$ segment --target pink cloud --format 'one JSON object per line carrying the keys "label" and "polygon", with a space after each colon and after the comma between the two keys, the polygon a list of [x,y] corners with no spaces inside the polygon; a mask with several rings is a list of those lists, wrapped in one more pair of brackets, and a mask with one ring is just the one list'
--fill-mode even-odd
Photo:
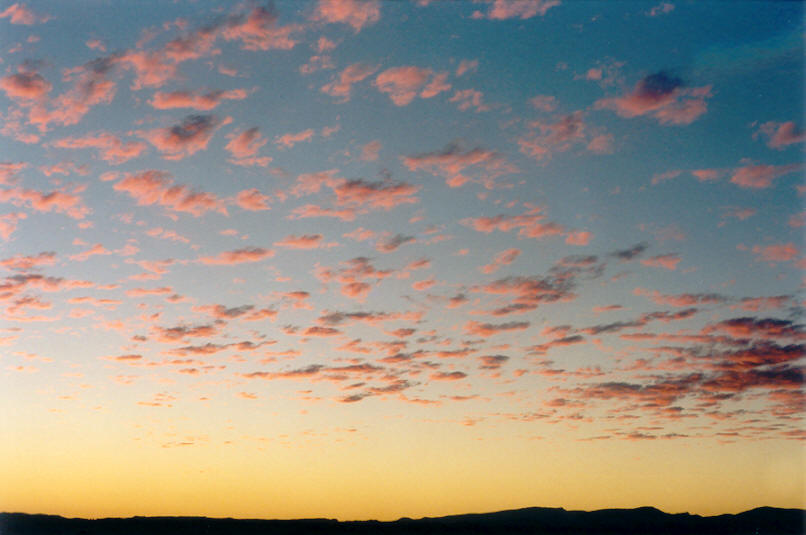
{"label": "pink cloud", "polygon": [[555,110],[557,106],[557,102],[556,97],[548,95],[537,95],[529,100],[529,104],[536,109],[542,111],[547,112],[551,112]]}
{"label": "pink cloud", "polygon": [[515,261],[522,251],[516,248],[512,248],[499,252],[493,259],[491,263],[483,266],[479,269],[486,274],[491,274],[498,270],[501,266],[508,265]]}
{"label": "pink cloud", "polygon": [[631,92],[621,97],[599,99],[593,106],[597,109],[612,109],[620,116],[630,118],[638,116],[649,115],[657,119],[661,124],[686,125],[691,123],[707,111],[706,99],[711,96],[711,87],[707,86],[696,88],[684,88],[682,80],[662,72],[658,72],[647,76],[640,80]]}
{"label": "pink cloud", "polygon": [[14,3],[3,11],[0,15],[0,18],[8,18],[12,24],[23,25],[31,25],[48,21],[51,17],[47,15],[41,15],[37,14],[28,8],[23,4],[19,3]]}
{"label": "pink cloud", "polygon": [[647,16],[654,17],[670,13],[675,9],[675,5],[671,3],[667,2],[663,2],[653,7],[647,12]]}
{"label": "pink cloud", "polygon": [[662,182],[672,180],[680,175],[683,172],[679,170],[672,170],[661,173],[658,173],[652,176],[651,183],[652,185],[656,185]]}
{"label": "pink cloud", "polygon": [[723,173],[723,171],[716,169],[700,169],[691,171],[692,175],[698,180],[702,182],[711,181],[718,179]]}
{"label": "pink cloud", "polygon": [[362,257],[357,257],[342,263],[345,267],[336,270],[327,268],[319,268],[316,273],[317,278],[324,283],[335,281],[341,285],[341,293],[346,296],[355,299],[362,300],[366,297],[372,286],[365,280],[371,280],[377,282],[392,275],[393,270],[379,270],[374,267],[369,259]]}
{"label": "pink cloud", "polygon": [[202,150],[206,149],[208,142],[220,127],[232,121],[229,117],[221,120],[211,115],[189,115],[181,123],[171,127],[155,129],[137,133],[148,141],[160,151],[165,159],[178,160]]}
{"label": "pink cloud", "polygon": [[274,143],[285,148],[291,148],[296,144],[300,142],[307,142],[311,141],[314,135],[314,129],[307,129],[297,133],[289,133],[275,137]]}
{"label": "pink cloud", "polygon": [[75,219],[83,219],[90,213],[90,209],[84,205],[82,198],[79,194],[86,186],[78,186],[69,190],[53,191],[46,193],[31,189],[15,188],[0,191],[0,202],[9,202],[17,206],[28,205],[35,210],[42,212],[49,212],[53,211],[65,214]]}
{"label": "pink cloud", "polygon": [[397,182],[389,180],[376,182],[359,179],[353,180],[342,180],[332,188],[336,196],[336,201],[339,206],[349,206],[357,209],[366,208],[390,210],[395,207],[404,204],[415,204],[420,201],[415,195],[422,187],[402,182]]}
{"label": "pink cloud", "polygon": [[717,294],[710,293],[688,294],[676,294],[672,295],[666,294],[662,294],[655,290],[649,290],[641,288],[635,288],[632,294],[647,297],[657,304],[678,307],[690,307],[698,305],[711,304],[720,304],[724,302],[725,298]]}
{"label": "pink cloud", "polygon": [[409,243],[413,243],[417,240],[411,236],[406,236],[401,234],[397,234],[378,241],[376,245],[376,250],[386,253],[394,251],[403,245]]}
{"label": "pink cloud", "polygon": [[568,233],[565,242],[570,245],[583,246],[588,245],[593,236],[592,232],[586,231],[573,231]]}
{"label": "pink cloud", "polygon": [[[379,74],[373,83],[381,92],[387,93],[394,104],[398,106],[404,106],[410,103],[418,95],[422,98],[430,98],[451,87],[445,81],[447,76],[436,75],[429,87],[424,87],[429,78],[433,75],[433,71],[413,66],[403,66],[388,69]],[[436,84],[432,82],[440,76]]]}
{"label": "pink cloud", "polygon": [[85,261],[92,256],[101,255],[108,255],[112,254],[112,251],[107,250],[102,244],[96,244],[88,249],[79,253],[69,256],[70,260],[80,262]]}
{"label": "pink cloud", "polygon": [[27,218],[27,214],[20,212],[13,212],[1,215],[0,216],[0,236],[3,240],[8,241],[13,233],[16,231],[19,221]]}
{"label": "pink cloud", "polygon": [[595,136],[588,144],[586,149],[596,154],[612,154],[614,150],[613,141],[613,136],[610,134],[603,134]]}
{"label": "pink cloud", "polygon": [[245,210],[252,211],[258,211],[271,209],[268,204],[270,197],[262,194],[259,190],[254,188],[247,190],[243,190],[238,193],[236,197],[236,202],[238,206]]}
{"label": "pink cloud", "polygon": [[159,87],[163,85],[168,81],[176,77],[177,73],[177,67],[175,63],[170,62],[166,56],[158,51],[154,52],[134,51],[129,50],[120,55],[115,57],[115,63],[126,69],[133,69],[135,72],[135,78],[132,84],[132,89],[138,90],[147,87]]}
{"label": "pink cloud", "polygon": [[51,122],[67,126],[78,123],[89,111],[94,106],[110,103],[116,94],[116,84],[108,78],[112,74],[115,62],[112,58],[100,58],[79,67],[68,70],[65,74],[67,81],[75,79],[71,89],[47,102],[35,102],[29,111],[29,123],[38,127],[40,131],[46,131]]}
{"label": "pink cloud", "polygon": [[0,162],[0,184],[9,185],[17,181],[17,174],[22,170],[28,167],[28,162],[8,162]]}
{"label": "pink cloud", "polygon": [[83,137],[70,137],[57,140],[52,143],[54,147],[74,149],[91,148],[98,149],[101,159],[115,165],[123,163],[139,156],[146,150],[146,145],[141,142],[129,142],[125,143],[118,137],[108,133],[102,132],[100,133],[87,135]]}
{"label": "pink cloud", "polygon": [[492,188],[493,181],[501,175],[517,172],[518,168],[511,164],[502,156],[495,152],[477,148],[465,151],[457,145],[451,144],[441,151],[401,157],[404,164],[410,171],[424,170],[436,175],[442,175],[450,187],[459,187],[474,180],[462,173],[468,168],[475,167],[482,171],[479,181]]}
{"label": "pink cloud", "polygon": [[546,218],[541,207],[530,207],[524,214],[514,216],[502,215],[490,217],[468,218],[461,220],[462,224],[470,227],[480,232],[489,233],[495,231],[506,232],[517,229],[519,237],[539,239],[545,237],[566,234],[566,228],[554,222],[544,222]]}
{"label": "pink cloud", "polygon": [[43,98],[52,90],[52,84],[35,71],[22,71],[17,73],[0,78],[0,87],[7,95],[10,99],[25,101],[38,100]]}
{"label": "pink cloud", "polygon": [[352,209],[333,209],[323,208],[320,206],[311,204],[307,204],[293,209],[289,217],[291,219],[295,219],[319,217],[331,217],[343,220],[344,221],[353,221],[356,216],[356,210]]}
{"label": "pink cloud", "polygon": [[197,192],[184,185],[175,185],[168,174],[160,171],[151,170],[133,174],[129,174],[112,187],[117,191],[121,191],[126,193],[136,200],[138,205],[159,205],[175,211],[188,212],[198,217],[209,211],[215,211],[223,214],[227,213],[226,208],[216,196],[207,192]]}
{"label": "pink cloud", "polygon": [[776,244],[762,247],[757,245],[752,248],[752,252],[758,256],[758,260],[772,263],[779,262],[785,262],[790,261],[799,255],[799,251],[796,245],[792,242],[784,244]]}
{"label": "pink cloud", "polygon": [[376,72],[379,67],[360,63],[356,63],[347,67],[340,73],[336,79],[321,87],[321,91],[329,95],[340,98],[340,102],[344,103],[350,100],[352,84],[362,81]]}
{"label": "pink cloud", "polygon": [[528,125],[532,132],[521,137],[518,141],[521,152],[539,161],[550,156],[555,152],[564,152],[579,144],[585,144],[587,149],[599,154],[605,154],[612,151],[612,136],[605,134],[598,135],[589,142],[588,128],[583,118],[583,112],[577,111],[554,122],[548,122],[539,120],[533,121]]}
{"label": "pink cloud", "polygon": [[293,48],[298,43],[291,35],[301,30],[301,26],[297,25],[279,26],[277,22],[277,15],[268,9],[261,7],[254,7],[246,17],[238,16],[231,18],[221,32],[225,40],[240,40],[244,50],[266,50],[275,49],[288,50]]}
{"label": "pink cloud", "polygon": [[486,14],[476,10],[471,16],[476,19],[485,18],[493,20],[501,20],[513,18],[528,19],[537,16],[544,16],[548,10],[561,4],[559,0],[483,0],[492,4]]}
{"label": "pink cloud", "polygon": [[137,287],[126,291],[125,290],[125,294],[130,297],[139,297],[157,295],[167,295],[173,293],[173,289],[171,287],[167,287],[149,288],[151,289]]}
{"label": "pink cloud", "polygon": [[803,167],[801,163],[782,165],[757,165],[749,164],[736,169],[731,177],[730,181],[735,184],[743,188],[752,189],[762,189],[770,187],[776,178],[798,171]]}
{"label": "pink cloud", "polygon": [[208,111],[216,107],[224,100],[240,100],[245,99],[248,95],[247,91],[242,89],[236,89],[227,91],[214,91],[203,94],[190,91],[156,92],[148,104],[157,109],[193,108],[197,110]]}
{"label": "pink cloud", "polygon": [[245,263],[257,262],[270,257],[274,256],[274,251],[268,249],[253,247],[249,247],[230,251],[225,251],[213,257],[200,257],[199,262],[209,265],[231,265]]}
{"label": "pink cloud", "polygon": [[464,90],[456,91],[449,101],[457,103],[457,106],[460,111],[466,111],[472,108],[478,113],[490,110],[489,106],[483,104],[483,93],[473,89],[468,89]]}
{"label": "pink cloud", "polygon": [[254,127],[238,133],[233,132],[226,136],[229,141],[225,147],[234,157],[228,161],[234,164],[244,166],[258,166],[265,167],[272,161],[272,157],[257,157],[256,155],[260,148],[269,141],[261,135],[257,127]]}
{"label": "pink cloud", "polygon": [[461,60],[459,65],[456,70],[456,76],[460,77],[467,73],[474,72],[478,69],[479,64],[478,60]]}
{"label": "pink cloud", "polygon": [[380,3],[376,0],[367,0],[363,1],[355,0],[319,0],[312,16],[313,20],[319,20],[331,23],[342,23],[349,24],[356,32],[360,31],[363,27],[373,24],[380,19]]}
{"label": "pink cloud", "polygon": [[651,267],[656,267],[674,271],[681,260],[680,256],[676,254],[666,254],[664,255],[660,255],[640,260],[641,264]]}
{"label": "pink cloud", "polygon": [[313,235],[303,235],[299,236],[293,235],[286,236],[283,240],[274,243],[275,246],[293,249],[312,249],[319,248],[322,244],[323,237],[320,233]]}
{"label": "pink cloud", "polygon": [[55,265],[57,255],[53,252],[43,252],[36,255],[17,255],[1,260],[0,265],[7,269],[18,271],[28,271],[43,266]]}
{"label": "pink cloud", "polygon": [[524,330],[530,326],[530,322],[510,322],[499,324],[482,323],[474,321],[469,321],[463,327],[466,334],[486,337],[505,332]]}
{"label": "pink cloud", "polygon": [[760,125],[759,130],[754,134],[754,138],[761,134],[768,138],[767,145],[771,148],[778,150],[782,150],[793,144],[803,143],[806,139],[806,133],[798,127],[794,121],[790,121],[781,123],[770,121]]}
{"label": "pink cloud", "polygon": [[363,161],[375,161],[378,159],[379,155],[382,145],[377,139],[368,143],[361,148],[361,153],[359,159]]}

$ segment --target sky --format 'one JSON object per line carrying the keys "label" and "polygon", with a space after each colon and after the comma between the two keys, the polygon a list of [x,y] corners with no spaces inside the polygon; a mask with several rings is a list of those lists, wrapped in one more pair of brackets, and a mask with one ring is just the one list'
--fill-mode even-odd
{"label": "sky", "polygon": [[0,5],[0,509],[71,516],[194,515],[270,518],[395,519],[540,506],[573,509],[654,506],[669,512],[734,513],[760,506],[804,507],[804,239],[804,5],[799,2],[595,2],[548,0],[328,0],[261,3],[214,1],[26,2]]}

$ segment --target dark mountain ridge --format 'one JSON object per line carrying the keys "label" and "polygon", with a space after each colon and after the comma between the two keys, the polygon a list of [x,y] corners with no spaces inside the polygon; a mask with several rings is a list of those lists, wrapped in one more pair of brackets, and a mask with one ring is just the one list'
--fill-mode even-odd
{"label": "dark mountain ridge", "polygon": [[689,534],[693,535],[722,534],[792,535],[806,533],[806,511],[800,509],[758,508],[741,513],[705,517],[686,513],[669,514],[652,507],[629,509],[608,509],[592,511],[570,511],[560,508],[541,508],[535,507],[489,513],[457,515],[416,519],[402,518],[396,521],[340,521],[329,519],[270,520],[194,517],[146,517],[90,519],[65,518],[60,516],[17,513],[0,513],[0,532],[4,535],[123,535],[162,534],[183,535],[332,534],[353,534],[370,533],[411,534],[472,533],[477,534],[508,533],[557,534]]}

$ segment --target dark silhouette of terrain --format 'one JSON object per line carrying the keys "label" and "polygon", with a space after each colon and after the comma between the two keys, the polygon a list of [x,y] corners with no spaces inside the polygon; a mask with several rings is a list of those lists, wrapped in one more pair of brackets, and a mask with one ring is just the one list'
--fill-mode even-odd
{"label": "dark silhouette of terrain", "polygon": [[366,521],[341,521],[326,519],[281,520],[259,520],[221,519],[201,517],[153,517],[109,518],[93,520],[64,518],[59,516],[16,513],[0,513],[0,534],[5,535],[140,535],[148,534],[195,535],[374,534],[492,534],[496,533],[569,534],[686,534],[693,535],[746,534],[775,535],[804,534],[806,511],[799,509],[758,508],[738,514],[706,517],[687,514],[668,514],[651,507],[633,509],[609,509],[594,511],[567,511],[561,508],[530,508],[482,514],[470,514],[418,519],[403,518],[392,522]]}

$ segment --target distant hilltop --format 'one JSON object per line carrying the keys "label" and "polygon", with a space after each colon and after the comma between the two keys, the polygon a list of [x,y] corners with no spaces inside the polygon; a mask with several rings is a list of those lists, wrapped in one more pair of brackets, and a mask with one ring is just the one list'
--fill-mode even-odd
{"label": "distant hilltop", "polygon": [[0,513],[0,534],[5,535],[151,535],[209,535],[360,534],[365,533],[380,534],[455,534],[464,533],[483,534],[506,533],[555,534],[638,534],[642,535],[669,534],[703,535],[722,534],[794,535],[806,533],[806,511],[800,509],[758,508],[741,513],[706,517],[688,514],[668,514],[650,506],[634,509],[609,509],[593,511],[570,511],[560,508],[529,508],[479,514],[470,514],[418,519],[402,518],[396,521],[340,521],[327,519],[269,520],[193,517],[146,517],[89,519],[72,519],[59,516],[18,513]]}

